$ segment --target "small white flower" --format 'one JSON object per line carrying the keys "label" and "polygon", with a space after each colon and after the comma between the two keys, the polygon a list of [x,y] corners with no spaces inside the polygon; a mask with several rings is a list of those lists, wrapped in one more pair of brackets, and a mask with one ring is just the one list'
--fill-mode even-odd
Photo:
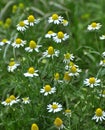
{"label": "small white flower", "polygon": [[95,114],[92,119],[92,120],[96,120],[96,122],[105,120],[105,113],[101,108],[97,108],[95,112]]}
{"label": "small white flower", "polygon": [[54,33],[54,32],[50,30],[50,32],[49,30],[45,36],[45,38],[50,38],[56,35],[56,33]]}
{"label": "small white flower", "polygon": [[7,40],[8,39],[4,39],[0,42],[0,46],[7,45],[5,44],[10,44],[12,42]]}
{"label": "small white flower", "polygon": [[95,78],[93,77],[88,78],[90,79],[85,79],[84,81],[84,85],[88,86],[92,88],[95,86],[99,86],[100,84],[100,79]]}
{"label": "small white flower", "polygon": [[48,96],[46,95],[54,93],[56,92],[56,88],[54,87],[49,86],[51,85],[46,85],[43,87],[44,88],[40,90],[40,93],[44,93],[44,96]]}
{"label": "small white flower", "polygon": [[52,102],[54,103],[47,105],[48,112],[54,112],[52,113],[58,112],[62,110],[62,105],[56,102]]}
{"label": "small white flower", "polygon": [[64,129],[65,127],[63,124],[63,122],[61,118],[57,117],[54,121],[54,125],[58,128],[58,130]]}
{"label": "small white flower", "polygon": [[43,57],[49,57],[47,58],[52,57],[53,59],[54,56],[58,57],[59,55],[59,50],[55,50],[52,46],[50,46],[47,48],[49,49],[44,52],[43,53]]}
{"label": "small white flower", "polygon": [[71,118],[71,110],[70,109],[66,109],[65,112],[62,113],[66,116],[70,116]]}
{"label": "small white flower", "polygon": [[99,40],[104,40],[105,39],[105,35],[103,35],[99,37],[101,39]]}
{"label": "small white flower", "polygon": [[23,47],[26,43],[26,41],[21,40],[23,39],[17,38],[12,44],[13,47],[16,48]]}
{"label": "small white flower", "polygon": [[30,101],[29,97],[26,97],[22,98],[22,103],[27,104],[31,103],[30,102]]}
{"label": "small white flower", "polygon": [[99,30],[100,29],[102,25],[99,23],[94,22],[92,23],[89,25],[88,24],[87,30],[91,31],[92,30]]}
{"label": "small white flower", "polygon": [[64,19],[62,21],[63,26],[67,26],[68,25],[68,21]]}
{"label": "small white flower", "polygon": [[101,60],[99,65],[103,67],[105,67],[105,59],[103,60]]}
{"label": "small white flower", "polygon": [[59,31],[53,38],[53,40],[57,43],[61,43],[61,42],[66,40],[70,37],[69,36],[66,32],[65,34],[61,31]]}
{"label": "small white flower", "polygon": [[27,25],[29,24],[24,20],[25,21],[20,21],[19,24],[15,25],[17,26],[17,30],[20,31],[22,31],[23,32],[24,30],[25,32],[28,27]]}
{"label": "small white flower", "polygon": [[13,103],[10,98],[8,98],[4,101],[0,103],[3,104],[5,106],[12,106],[13,104]]}
{"label": "small white flower", "polygon": [[57,15],[59,14],[54,14],[50,17],[49,17],[48,21],[49,23],[60,24],[62,22],[63,18],[63,17]]}
{"label": "small white flower", "polygon": [[20,64],[17,63],[13,60],[12,59],[9,63],[8,67],[7,68],[8,72],[14,72],[14,71]]}
{"label": "small white flower", "polygon": [[82,70],[78,68],[78,67],[74,65],[72,66],[71,66],[68,72],[69,74],[67,75],[72,76],[78,76],[81,71]]}
{"label": "small white flower", "polygon": [[64,53],[64,58],[63,62],[68,64],[70,61],[74,59],[74,58],[73,54],[67,53],[65,55]]}
{"label": "small white flower", "polygon": [[29,47],[27,47],[24,49],[28,52],[33,52],[35,50],[37,52],[39,52],[39,48],[43,46],[41,45],[37,45],[35,41],[31,40],[29,43]]}
{"label": "small white flower", "polygon": [[63,80],[59,80],[59,73],[55,73],[54,76],[54,81],[58,83],[63,83]]}
{"label": "small white flower", "polygon": [[15,95],[10,95],[10,97],[9,97],[11,100],[12,104],[15,104],[19,102],[20,101],[19,96],[17,97],[13,96]]}
{"label": "small white flower", "polygon": [[32,67],[29,68],[27,73],[24,73],[25,78],[26,77],[29,77],[40,76],[37,74],[38,70],[36,70]]}

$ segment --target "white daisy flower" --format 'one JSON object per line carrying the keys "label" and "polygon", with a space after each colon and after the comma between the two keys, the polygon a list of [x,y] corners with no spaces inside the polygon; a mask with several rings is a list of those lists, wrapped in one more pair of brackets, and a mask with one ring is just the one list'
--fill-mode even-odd
{"label": "white daisy flower", "polygon": [[84,81],[84,85],[88,86],[92,88],[95,86],[99,86],[100,84],[100,79],[95,78],[93,77],[88,78],[90,79],[85,79]]}
{"label": "white daisy flower", "polygon": [[53,58],[54,56],[58,57],[60,52],[58,51],[60,50],[56,50],[51,46],[50,46],[47,48],[49,49],[44,52],[43,53],[43,57],[48,57],[49,59],[49,57]]}
{"label": "white daisy flower", "polygon": [[35,41],[31,40],[29,43],[29,47],[27,47],[24,49],[28,52],[33,52],[35,50],[37,52],[39,52],[39,48],[43,46],[41,45],[37,45]]}
{"label": "white daisy flower", "polygon": [[57,15],[59,14],[54,14],[50,17],[49,17],[48,21],[49,23],[60,24],[62,22],[63,18],[63,17]]}
{"label": "white daisy flower", "polygon": [[47,105],[47,108],[48,112],[54,112],[52,113],[58,112],[62,110],[62,105],[56,102],[52,102],[54,103]]}
{"label": "white daisy flower", "polygon": [[94,22],[92,23],[89,25],[88,24],[87,30],[91,31],[92,30],[99,30],[100,29],[102,25],[99,23]]}
{"label": "white daisy flower", "polygon": [[63,124],[63,122],[61,118],[57,117],[54,121],[54,125],[58,128],[58,130],[64,129],[65,127]]}
{"label": "white daisy flower", "polygon": [[104,40],[105,39],[105,35],[103,35],[99,37],[101,39],[99,40]]}
{"label": "white daisy flower", "polygon": [[66,109],[65,112],[62,113],[66,116],[70,116],[71,118],[71,110],[70,109]]}
{"label": "white daisy flower", "polygon": [[103,67],[105,67],[105,59],[103,60],[101,60],[99,65]]}
{"label": "white daisy flower", "polygon": [[11,100],[12,104],[15,104],[19,102],[20,101],[19,97],[15,97],[14,95],[10,95],[10,97],[9,97]]}
{"label": "white daisy flower", "polygon": [[0,42],[0,46],[5,46],[3,45],[9,44],[12,42],[7,40],[8,39],[4,39]]}
{"label": "white daisy flower", "polygon": [[20,31],[22,31],[23,32],[24,30],[25,32],[28,27],[27,25],[29,24],[24,20],[25,21],[20,21],[19,24],[15,25],[17,26],[17,30]]}
{"label": "white daisy flower", "polygon": [[44,88],[40,90],[40,93],[44,93],[44,96],[48,96],[46,95],[54,93],[56,92],[56,88],[54,87],[49,86],[51,85],[46,85],[43,87]]}
{"label": "white daisy flower", "polygon": [[29,97],[26,97],[22,98],[22,103],[27,104],[31,103],[30,102],[30,101]]}
{"label": "white daisy flower", "polygon": [[13,47],[16,48],[23,47],[26,43],[26,41],[21,40],[23,39],[17,38],[12,44]]}
{"label": "white daisy flower", "polygon": [[30,26],[34,26],[34,25],[39,23],[40,21],[40,19],[34,19],[36,18],[32,15],[29,15],[27,19],[28,20],[23,20]]}
{"label": "white daisy flower", "polygon": [[92,120],[96,120],[96,122],[105,120],[105,113],[101,108],[97,108],[95,112],[95,114],[92,119]]}
{"label": "white daisy flower", "polygon": [[68,25],[68,21],[64,19],[62,21],[63,26],[67,26]]}
{"label": "white daisy flower", "polygon": [[81,71],[81,69],[80,69],[74,65],[72,66],[71,66],[68,72],[70,73],[67,75],[72,76],[78,76]]}
{"label": "white daisy flower", "polygon": [[65,34],[61,31],[59,31],[53,38],[53,40],[57,43],[61,43],[61,42],[66,40],[70,37],[69,36],[66,32]]}
{"label": "white daisy flower", "polygon": [[0,103],[3,104],[5,106],[12,106],[13,104],[12,100],[9,98],[8,98],[4,101]]}
{"label": "white daisy flower", "polygon": [[71,79],[71,75],[70,77],[69,72],[65,72],[64,75],[63,79],[67,84]]}
{"label": "white daisy flower", "polygon": [[45,38],[50,38],[56,35],[56,33],[54,33],[54,32],[50,30],[50,32],[49,30],[45,36]]}
{"label": "white daisy flower", "polygon": [[73,54],[67,53],[65,55],[64,53],[64,58],[63,62],[68,64],[70,61],[74,59],[74,58]]}
{"label": "white daisy flower", "polygon": [[105,97],[105,90],[103,90],[99,95],[99,96],[104,97]]}
{"label": "white daisy flower", "polygon": [[38,70],[36,70],[32,67],[30,67],[26,73],[24,73],[25,78],[26,77],[29,77],[40,76],[37,74]]}
{"label": "white daisy flower", "polygon": [[67,70],[69,70],[72,66],[76,66],[74,67],[79,68],[79,66],[78,66],[71,61],[65,66],[66,71]]}
{"label": "white daisy flower", "polygon": [[59,80],[59,76],[60,78],[59,73],[55,73],[54,76],[54,81],[59,83],[63,83],[63,81],[61,80]]}
{"label": "white daisy flower", "polygon": [[14,72],[15,68],[16,70],[17,68],[20,64],[17,63],[13,60],[12,59],[9,63],[8,67],[7,68],[8,72]]}

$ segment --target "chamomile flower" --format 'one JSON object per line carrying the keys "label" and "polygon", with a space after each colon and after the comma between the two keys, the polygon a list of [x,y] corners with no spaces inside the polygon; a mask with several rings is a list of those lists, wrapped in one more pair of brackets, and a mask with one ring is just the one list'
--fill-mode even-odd
{"label": "chamomile flower", "polygon": [[62,113],[66,116],[70,116],[71,118],[71,110],[70,109],[67,109]]}
{"label": "chamomile flower", "polygon": [[31,130],[39,130],[39,128],[37,124],[35,123],[33,123],[31,127]]}
{"label": "chamomile flower", "polygon": [[56,33],[54,33],[54,32],[50,30],[50,32],[49,30],[45,36],[45,38],[50,38],[56,35]]}
{"label": "chamomile flower", "polygon": [[22,98],[22,103],[27,104],[31,103],[30,102],[30,101],[29,97],[26,97]]}
{"label": "chamomile flower", "polygon": [[49,57],[53,58],[54,56],[58,57],[59,55],[59,50],[54,49],[52,46],[49,46],[47,50],[44,52],[43,53],[43,57],[48,57],[49,59]]}
{"label": "chamomile flower", "polygon": [[61,118],[57,117],[54,121],[54,124],[58,129],[59,130],[64,128],[63,122]]}
{"label": "chamomile flower", "polygon": [[71,66],[68,72],[70,73],[67,75],[72,76],[78,76],[81,71],[82,70],[78,68],[80,67],[76,67],[75,65]]}
{"label": "chamomile flower", "polygon": [[23,47],[26,43],[27,42],[19,38],[16,38],[16,39],[12,44],[13,47],[16,48]]}
{"label": "chamomile flower", "polygon": [[34,25],[39,23],[40,21],[40,19],[34,19],[36,18],[32,15],[29,15],[26,21],[25,19],[25,22],[30,26],[34,26]]}
{"label": "chamomile flower", "polygon": [[65,67],[66,70],[69,70],[72,66],[76,66],[74,67],[78,68],[80,67],[73,62],[71,60]]}
{"label": "chamomile flower", "polygon": [[87,30],[91,31],[92,30],[99,30],[100,29],[102,25],[100,23],[92,22],[89,26],[88,24]]}
{"label": "chamomile flower", "polygon": [[43,87],[44,88],[40,90],[40,93],[44,93],[44,96],[48,96],[46,95],[54,93],[56,92],[56,88],[54,87],[49,86],[51,85],[46,85]]}
{"label": "chamomile flower", "polygon": [[8,97],[7,99],[6,97],[6,100],[0,103],[3,104],[5,106],[12,106],[13,104],[12,100]]}
{"label": "chamomile flower", "polygon": [[74,59],[74,58],[73,54],[67,53],[65,55],[64,53],[64,58],[63,62],[68,64],[70,61]]}
{"label": "chamomile flower", "polygon": [[47,105],[47,108],[48,112],[53,112],[54,113],[58,112],[62,110],[62,105],[56,102],[52,102],[54,103]]}
{"label": "chamomile flower", "polygon": [[26,73],[24,73],[24,76],[27,77],[31,77],[40,76],[37,74],[38,70],[35,70],[34,67],[30,67]]}
{"label": "chamomile flower", "polygon": [[60,83],[64,82],[61,80],[59,80],[60,75],[58,74],[60,73],[55,73],[54,76],[54,81]]}
{"label": "chamomile flower", "polygon": [[68,21],[64,19],[62,21],[63,26],[67,26],[68,25]]}
{"label": "chamomile flower", "polygon": [[15,62],[14,59],[10,59],[12,60],[10,61],[7,68],[8,72],[14,72],[15,68],[16,70],[17,68],[20,64]]}
{"label": "chamomile flower", "polygon": [[6,39],[2,39],[1,43],[0,41],[0,46],[7,45],[5,44],[10,44],[11,42]]}
{"label": "chamomile flower", "polygon": [[25,21],[21,21],[15,26],[17,26],[17,30],[22,32],[27,31],[25,30],[29,27],[27,25],[29,24],[24,20]]}
{"label": "chamomile flower", "polygon": [[105,35],[103,35],[99,37],[101,41],[102,40],[105,40]]}
{"label": "chamomile flower", "polygon": [[32,39],[29,43],[29,47],[27,47],[24,49],[28,52],[33,52],[35,50],[37,52],[39,52],[39,48],[43,46],[41,45],[36,45],[38,44],[34,41]]}
{"label": "chamomile flower", "polygon": [[15,104],[19,102],[20,101],[19,97],[15,97],[14,95],[10,95],[9,97],[11,100],[12,104]]}
{"label": "chamomile flower", "polygon": [[103,67],[105,67],[105,59],[103,60],[101,60],[99,65]]}
{"label": "chamomile flower", "polygon": [[71,75],[70,77],[69,72],[65,72],[64,75],[63,79],[67,84],[71,79]]}
{"label": "chamomile flower", "polygon": [[66,33],[61,32],[63,31],[59,31],[53,38],[53,40],[57,43],[61,43],[63,41],[67,40],[69,37],[70,36]]}
{"label": "chamomile flower", "polygon": [[92,119],[92,120],[96,120],[96,122],[105,120],[105,113],[101,108],[97,108],[95,112],[95,114]]}
{"label": "chamomile flower", "polygon": [[105,90],[103,90],[99,95],[99,96],[104,97],[105,97]]}
{"label": "chamomile flower", "polygon": [[62,22],[63,18],[64,17],[62,17],[57,14],[53,14],[50,18],[49,16],[48,22],[50,23],[59,24]]}
{"label": "chamomile flower", "polygon": [[99,86],[100,84],[100,79],[98,79],[94,77],[90,77],[89,79],[85,79],[84,81],[84,85],[88,86],[92,88],[95,86]]}

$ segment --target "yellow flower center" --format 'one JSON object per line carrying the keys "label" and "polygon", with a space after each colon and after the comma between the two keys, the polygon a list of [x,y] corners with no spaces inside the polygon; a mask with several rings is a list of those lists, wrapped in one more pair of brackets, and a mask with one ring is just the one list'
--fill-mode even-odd
{"label": "yellow flower center", "polygon": [[48,49],[48,54],[50,55],[54,54],[54,48],[51,46],[49,46]]}
{"label": "yellow flower center", "polygon": [[49,85],[45,85],[44,89],[46,92],[50,92],[51,90],[51,86]]}
{"label": "yellow flower center", "polygon": [[96,115],[96,116],[101,117],[103,114],[103,112],[101,108],[96,109],[96,113],[95,111]]}
{"label": "yellow flower center", "polygon": [[65,112],[66,113],[71,113],[71,110],[70,109],[66,109]]}
{"label": "yellow flower center", "polygon": [[20,21],[19,24],[19,26],[24,27],[25,25],[26,24],[22,21]]}
{"label": "yellow flower center", "polygon": [[29,47],[32,49],[36,48],[36,46],[37,46],[35,41],[31,40],[29,44]]}
{"label": "yellow flower center", "polygon": [[64,80],[68,81],[72,78],[68,75],[70,73],[66,72],[64,75]]}
{"label": "yellow flower center", "polygon": [[91,25],[93,28],[97,27],[97,23],[95,22],[94,21]]}
{"label": "yellow flower center", "polygon": [[55,79],[58,80],[59,80],[59,73],[55,73],[54,76]]}
{"label": "yellow flower center", "polygon": [[16,97],[13,95],[12,94],[9,98],[12,100],[16,100]]}
{"label": "yellow flower center", "polygon": [[14,66],[15,64],[15,62],[14,61],[10,61],[9,66]]}
{"label": "yellow flower center", "polygon": [[94,79],[96,78],[93,77],[89,78],[89,82],[90,84],[94,84],[96,80]]}
{"label": "yellow flower center", "polygon": [[53,109],[57,109],[58,107],[58,105],[57,104],[53,104],[52,107]]}
{"label": "yellow flower center", "polygon": [[35,70],[33,67],[31,67],[28,69],[28,73],[33,74],[34,74]]}
{"label": "yellow flower center", "polygon": [[53,20],[58,20],[58,15],[57,14],[53,14],[52,17]]}
{"label": "yellow flower center", "polygon": [[74,66],[71,67],[71,72],[74,73],[78,72],[77,71],[77,68]]}
{"label": "yellow flower center", "polygon": [[16,44],[21,44],[21,39],[19,38],[16,39]]}
{"label": "yellow flower center", "polygon": [[34,22],[35,19],[33,15],[30,15],[28,18],[28,22]]}
{"label": "yellow flower center", "polygon": [[70,53],[67,53],[64,55],[65,59],[69,59],[70,57]]}
{"label": "yellow flower center", "polygon": [[67,24],[69,22],[67,20],[63,20],[63,24]]}
{"label": "yellow flower center", "polygon": [[28,101],[29,99],[27,96],[26,98],[22,98],[24,102],[25,101]]}
{"label": "yellow flower center", "polygon": [[9,99],[8,97],[5,101],[6,103],[10,103],[11,101],[10,97]]}
{"label": "yellow flower center", "polygon": [[103,60],[103,63],[105,63],[105,60]]}
{"label": "yellow flower center", "polygon": [[103,89],[102,94],[105,95],[105,90],[104,91]]}
{"label": "yellow flower center", "polygon": [[58,37],[60,39],[64,38],[64,34],[61,30],[60,33],[59,31],[57,35]]}
{"label": "yellow flower center", "polygon": [[54,122],[54,125],[58,127],[60,127],[63,123],[63,121],[59,118],[57,117]]}
{"label": "yellow flower center", "polygon": [[75,63],[71,62],[70,61],[69,66],[74,66],[74,64]]}
{"label": "yellow flower center", "polygon": [[7,39],[3,39],[2,42],[5,43],[7,42]]}
{"label": "yellow flower center", "polygon": [[48,34],[53,34],[53,31],[48,31]]}
{"label": "yellow flower center", "polygon": [[38,125],[34,123],[33,125],[32,123],[31,130],[39,130],[38,126],[36,126]]}

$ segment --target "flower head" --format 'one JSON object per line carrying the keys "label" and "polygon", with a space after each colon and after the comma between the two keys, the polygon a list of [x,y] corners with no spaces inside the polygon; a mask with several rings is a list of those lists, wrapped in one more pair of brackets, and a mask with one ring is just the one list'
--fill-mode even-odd
{"label": "flower head", "polygon": [[13,104],[10,98],[6,98],[6,100],[0,103],[3,104],[5,106],[11,106]]}
{"label": "flower head", "polygon": [[62,113],[66,116],[70,116],[71,118],[71,110],[70,109],[66,109],[64,113]]}
{"label": "flower head", "polygon": [[100,29],[102,25],[99,23],[94,22],[90,24],[90,26],[89,24],[87,28],[89,31],[94,30],[99,30]]}
{"label": "flower head", "polygon": [[27,104],[31,103],[30,102],[30,101],[29,97],[26,97],[22,98],[22,103]]}
{"label": "flower head", "polygon": [[50,18],[49,16],[48,22],[50,23],[59,24],[62,22],[63,18],[64,17],[62,17],[57,14],[53,14]]}
{"label": "flower head", "polygon": [[21,40],[23,39],[17,38],[16,39],[12,44],[12,45],[14,48],[18,48],[22,46],[23,47],[26,43],[26,41]]}
{"label": "flower head", "polygon": [[64,19],[62,21],[63,26],[67,26],[68,25],[68,21]]}
{"label": "flower head", "polygon": [[101,41],[102,40],[105,40],[105,35],[103,35],[99,37]]}
{"label": "flower head", "polygon": [[54,124],[59,130],[64,128],[63,122],[61,118],[57,117],[54,121]]}
{"label": "flower head", "polygon": [[38,70],[35,70],[34,67],[30,67],[26,73],[24,73],[25,78],[26,77],[29,77],[40,76],[37,74]]}
{"label": "flower head", "polygon": [[58,103],[54,102],[51,104],[47,105],[48,112],[54,112],[52,113],[58,112],[62,110],[62,105]]}
{"label": "flower head", "polygon": [[39,130],[39,128],[37,124],[35,122],[33,125],[32,123],[31,130]]}
{"label": "flower head", "polygon": [[39,47],[40,49],[41,45],[36,45],[38,44],[34,41],[32,39],[29,43],[29,47],[27,47],[24,49],[28,52],[33,52],[35,50],[37,52],[39,52]]}
{"label": "flower head", "polygon": [[69,70],[68,72],[70,73],[67,75],[72,76],[78,76],[81,71],[82,70],[77,67],[78,66],[72,65]]}
{"label": "flower head", "polygon": [[101,97],[105,97],[105,90],[104,90],[99,94]]}
{"label": "flower head", "polygon": [[17,30],[23,32],[24,30],[25,32],[28,27],[27,25],[29,24],[24,20],[25,21],[21,21],[15,26],[17,26]]}
{"label": "flower head", "polygon": [[10,44],[11,42],[6,39],[2,39],[1,43],[0,41],[0,46],[7,45],[5,44]]}
{"label": "flower head", "polygon": [[105,59],[103,60],[100,61],[100,66],[105,67]]}
{"label": "flower head", "polygon": [[67,40],[69,37],[70,36],[66,33],[61,32],[63,31],[59,31],[53,38],[53,40],[57,43],[61,43],[63,41]]}
{"label": "flower head", "polygon": [[100,84],[100,79],[98,79],[94,77],[90,77],[89,79],[85,79],[84,81],[84,85],[88,86],[92,88],[95,86],[99,86]]}
{"label": "flower head", "polygon": [[54,32],[50,30],[50,32],[49,30],[45,36],[45,38],[50,38],[56,35],[56,33],[54,33]]}
{"label": "flower head", "polygon": [[71,75],[70,77],[69,72],[65,72],[64,77],[65,78],[63,78],[65,82],[69,82],[71,79]]}
{"label": "flower head", "polygon": [[96,122],[100,121],[105,120],[105,113],[101,108],[97,108],[95,112],[95,114],[92,119],[95,120],[96,120]]}
{"label": "flower head", "polygon": [[73,54],[67,53],[65,55],[64,53],[64,58],[63,62],[68,64],[70,61],[74,59],[74,58]]}

